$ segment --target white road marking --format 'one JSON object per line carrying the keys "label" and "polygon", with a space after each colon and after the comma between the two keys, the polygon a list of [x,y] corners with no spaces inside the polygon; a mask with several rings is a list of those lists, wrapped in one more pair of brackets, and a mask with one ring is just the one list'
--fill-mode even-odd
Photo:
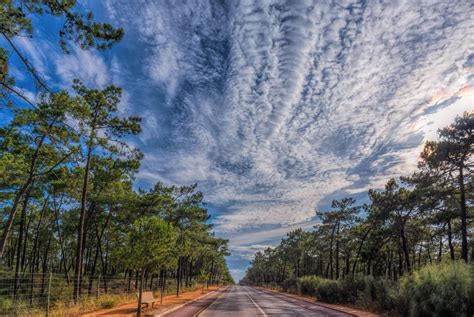
{"label": "white road marking", "polygon": [[247,292],[243,291],[243,293],[245,293],[252,302],[258,309],[263,315],[265,317],[267,317],[266,313],[262,310],[262,309],[253,299]]}
{"label": "white road marking", "polygon": [[222,293],[217,296],[214,300],[215,301],[212,301],[210,305],[206,306],[202,309],[193,315],[193,317],[201,316],[201,314],[216,303],[218,299],[222,297],[228,289],[229,288],[225,288]]}

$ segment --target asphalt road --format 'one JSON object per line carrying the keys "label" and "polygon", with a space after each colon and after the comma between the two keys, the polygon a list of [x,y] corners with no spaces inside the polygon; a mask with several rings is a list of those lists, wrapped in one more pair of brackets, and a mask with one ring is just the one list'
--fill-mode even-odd
{"label": "asphalt road", "polygon": [[244,317],[261,316],[259,317],[275,316],[301,317],[312,316],[345,317],[354,316],[349,314],[344,313],[291,297],[274,293],[251,287],[243,286],[233,286],[228,288],[220,294],[216,296],[217,298],[209,305],[205,308],[197,303],[201,308],[190,313],[190,308],[174,311],[173,317],[189,317],[197,315],[201,317],[222,317],[226,316],[233,317]]}

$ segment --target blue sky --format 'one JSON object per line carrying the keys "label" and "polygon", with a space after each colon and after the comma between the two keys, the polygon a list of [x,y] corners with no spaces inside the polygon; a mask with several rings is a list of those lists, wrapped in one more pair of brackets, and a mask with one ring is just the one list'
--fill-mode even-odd
{"label": "blue sky", "polygon": [[[301,227],[309,229],[316,225],[315,210],[327,210],[332,198],[352,196],[363,200],[368,188],[380,188],[388,178],[408,173],[416,167],[418,154],[424,141],[435,138],[437,129],[450,123],[456,115],[474,108],[474,3],[470,1],[274,1],[146,1],[106,0],[97,2],[80,1],[81,5],[95,10],[97,17],[125,29],[124,40],[107,52],[85,51],[72,47],[70,55],[65,55],[59,50],[56,27],[61,21],[49,19],[35,20],[36,31],[33,38],[16,38],[16,43],[48,81],[58,88],[67,88],[75,77],[91,86],[102,87],[112,83],[121,86],[124,92],[120,110],[123,115],[139,115],[143,117],[143,134],[129,140],[146,154],[137,180],[140,187],[147,187],[159,181],[169,184],[190,184],[196,182],[204,193],[218,235],[230,239],[231,256],[228,261],[234,277],[241,278],[253,252],[277,243],[288,231]],[[36,98],[29,79],[20,67],[14,69],[18,85],[31,99]]]}

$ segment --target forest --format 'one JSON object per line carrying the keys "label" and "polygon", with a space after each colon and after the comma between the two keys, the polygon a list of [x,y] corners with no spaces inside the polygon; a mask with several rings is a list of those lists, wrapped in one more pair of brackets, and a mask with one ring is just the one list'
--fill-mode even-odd
{"label": "forest", "polygon": [[454,123],[440,130],[438,141],[427,141],[419,158],[418,169],[410,175],[388,180],[383,190],[368,190],[368,202],[360,205],[351,197],[333,200],[331,210],[317,213],[321,223],[309,231],[297,230],[289,233],[278,246],[256,253],[250,267],[241,283],[279,288],[286,291],[310,296],[324,302],[348,304],[397,316],[471,316],[474,312],[474,242],[473,219],[474,213],[473,176],[474,112],[467,112],[455,119]]}
{"label": "forest", "polygon": [[[15,43],[15,38],[35,36],[35,23],[44,18],[65,20],[64,24],[57,30],[58,44],[67,55],[72,44],[85,50],[92,49],[103,51],[120,41],[124,33],[122,29],[94,20],[93,13],[77,5],[75,1],[44,1],[2,1],[0,15],[0,30],[2,39],[0,52],[2,116],[0,125],[0,311],[47,308],[71,303],[92,305],[84,299],[109,294],[130,294],[142,289],[161,290],[161,294],[174,291],[178,296],[182,290],[198,284],[216,284],[233,282],[224,259],[228,255],[227,240],[217,238],[213,233],[209,215],[203,200],[203,194],[196,189],[197,185],[167,186],[159,182],[149,189],[138,189],[135,180],[143,154],[129,142],[130,136],[140,134],[140,117],[120,115],[118,110],[121,100],[121,89],[113,84],[102,89],[90,88],[77,79],[68,89],[56,89],[57,85],[39,72]],[[37,96],[33,99],[16,86],[15,73],[10,72],[12,65],[30,77]]]}

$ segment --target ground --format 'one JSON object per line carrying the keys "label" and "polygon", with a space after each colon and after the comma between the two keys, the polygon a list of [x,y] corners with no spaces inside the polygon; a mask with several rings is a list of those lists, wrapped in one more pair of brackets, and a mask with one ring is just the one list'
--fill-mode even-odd
{"label": "ground", "polygon": [[[161,306],[159,302],[155,303],[154,308],[149,307],[144,310],[145,314],[158,314],[162,312],[173,308],[188,302],[201,296],[209,292],[213,291],[218,288],[214,286],[208,288],[203,290],[201,289],[181,293],[179,297],[176,297],[176,295],[168,295],[163,297],[163,303]],[[136,312],[137,302],[136,300],[131,302],[108,309],[104,309],[84,314],[80,315],[84,317],[109,316],[126,317],[135,316]]]}

